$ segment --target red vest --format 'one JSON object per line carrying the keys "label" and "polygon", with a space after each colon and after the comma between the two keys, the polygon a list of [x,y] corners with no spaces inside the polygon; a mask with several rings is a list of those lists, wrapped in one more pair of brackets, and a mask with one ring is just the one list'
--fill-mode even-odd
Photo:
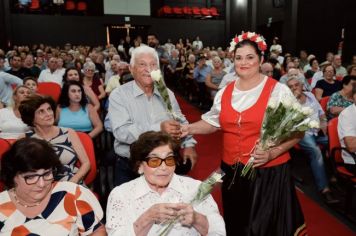
{"label": "red vest", "polygon": [[[250,156],[249,154],[256,143],[256,140],[260,138],[260,132],[265,112],[269,98],[277,82],[277,81],[271,78],[268,78],[260,95],[257,101],[254,105],[240,113],[235,110],[231,105],[233,89],[234,91],[235,81],[229,84],[222,95],[221,102],[220,124],[223,131],[223,161],[230,165],[240,162],[246,164]],[[278,165],[287,162],[290,158],[289,153],[286,152],[265,164],[263,167],[268,167]]]}

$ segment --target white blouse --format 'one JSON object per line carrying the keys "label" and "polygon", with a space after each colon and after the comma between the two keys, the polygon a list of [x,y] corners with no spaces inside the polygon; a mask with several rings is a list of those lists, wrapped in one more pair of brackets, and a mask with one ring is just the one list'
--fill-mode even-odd
{"label": "white blouse", "polygon": [[[182,202],[189,203],[194,197],[201,182],[191,178],[173,174],[170,184],[161,195],[150,188],[147,183],[144,176],[143,176],[114,188],[110,194],[108,200],[107,209],[106,228],[108,235],[122,236],[135,235],[133,224],[142,214],[155,204],[160,203],[178,203]],[[208,235],[226,235],[225,228],[225,224],[223,219],[219,212],[217,205],[210,194],[205,200],[196,206],[193,206],[194,210],[206,216],[209,223],[209,228]],[[168,235],[174,235],[178,236],[185,235],[200,235],[194,227],[189,228],[184,226],[177,222]],[[158,235],[163,226],[154,223],[147,235]]]}
{"label": "white blouse", "polygon": [[[262,82],[258,85],[250,90],[242,91],[238,89],[234,85],[231,104],[234,109],[239,112],[246,110],[252,106],[256,103],[261,93],[268,78],[266,75]],[[212,106],[210,111],[202,115],[202,119],[208,123],[215,127],[220,128],[220,124],[219,119],[221,108],[221,101],[222,95],[226,89],[226,85],[225,87],[218,91],[215,97],[213,106]],[[290,89],[285,85],[281,83],[277,83],[272,92],[270,96],[278,101],[282,101],[283,98],[289,97],[293,101],[297,101]],[[239,79],[238,77],[234,83],[236,83]]]}
{"label": "white blouse", "polygon": [[9,139],[16,139],[20,136],[22,135],[29,130],[29,127],[19,118],[15,115],[13,108],[9,107],[1,109],[0,110],[0,138]]}

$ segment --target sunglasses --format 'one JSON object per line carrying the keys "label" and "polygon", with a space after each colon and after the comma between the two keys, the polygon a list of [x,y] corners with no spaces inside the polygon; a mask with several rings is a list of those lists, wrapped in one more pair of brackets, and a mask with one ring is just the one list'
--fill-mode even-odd
{"label": "sunglasses", "polygon": [[149,157],[145,159],[145,161],[149,167],[153,168],[157,168],[157,167],[161,166],[162,162],[164,162],[166,166],[167,166],[171,167],[176,165],[176,163],[175,156],[171,155],[173,156],[168,156],[164,159],[157,157]]}

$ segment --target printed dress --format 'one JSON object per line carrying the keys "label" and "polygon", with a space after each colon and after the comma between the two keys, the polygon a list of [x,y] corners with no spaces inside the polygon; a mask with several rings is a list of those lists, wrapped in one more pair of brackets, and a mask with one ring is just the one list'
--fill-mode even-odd
{"label": "printed dress", "polygon": [[21,211],[17,210],[16,205],[11,201],[8,190],[0,193],[0,235],[5,236],[15,235],[18,236],[33,235],[31,236],[40,235],[60,236],[89,235],[102,225],[101,221],[103,217],[103,211],[96,197],[85,187],[69,182],[55,182],[51,193],[51,197],[45,209],[37,216],[33,218],[27,218]]}
{"label": "printed dress", "polygon": [[[72,144],[69,138],[68,129],[60,127],[59,130],[60,128],[58,135],[50,140],[49,141],[52,145],[61,162],[63,165],[63,170],[56,176],[56,180],[64,181],[68,181],[78,170],[78,169],[75,165],[78,159],[77,155],[75,151],[72,146]],[[35,138],[42,139],[41,137],[37,135],[34,131],[26,132],[26,136]]]}

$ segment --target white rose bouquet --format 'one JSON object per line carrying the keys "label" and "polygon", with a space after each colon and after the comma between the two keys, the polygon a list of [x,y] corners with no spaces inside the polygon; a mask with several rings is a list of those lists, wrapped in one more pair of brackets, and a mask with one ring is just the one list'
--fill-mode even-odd
{"label": "white rose bouquet", "polygon": [[[281,103],[272,98],[270,98],[268,105],[266,109],[261,129],[261,134],[259,142],[256,144],[263,150],[267,150],[278,145],[291,138],[295,136],[298,132],[303,132],[311,128],[319,128],[319,121],[311,120],[310,117],[313,112],[313,109],[309,107],[302,107],[298,101],[293,101],[291,98],[285,97]],[[250,157],[249,161],[244,167],[240,176],[244,176],[248,175],[249,178],[254,178],[255,172],[253,165],[254,158]]]}
{"label": "white rose bouquet", "polygon": [[166,106],[167,111],[175,120],[180,122],[183,120],[181,116],[183,115],[179,114],[176,114],[173,110],[171,102],[169,97],[168,90],[164,82],[163,76],[162,75],[160,69],[158,69],[150,72],[151,78],[152,78],[154,82],[154,86],[156,87],[160,94]]}
{"label": "white rose bouquet", "polygon": [[[194,198],[189,202],[193,205],[197,205],[207,198],[208,196],[211,192],[216,183],[221,182],[222,182],[222,177],[226,174],[221,170],[217,170],[219,171],[214,171],[209,177],[200,184],[196,194]],[[177,217],[169,221],[162,223],[164,224],[161,224],[166,226],[160,231],[159,236],[163,236],[167,235],[177,222],[179,217],[178,215]]]}

